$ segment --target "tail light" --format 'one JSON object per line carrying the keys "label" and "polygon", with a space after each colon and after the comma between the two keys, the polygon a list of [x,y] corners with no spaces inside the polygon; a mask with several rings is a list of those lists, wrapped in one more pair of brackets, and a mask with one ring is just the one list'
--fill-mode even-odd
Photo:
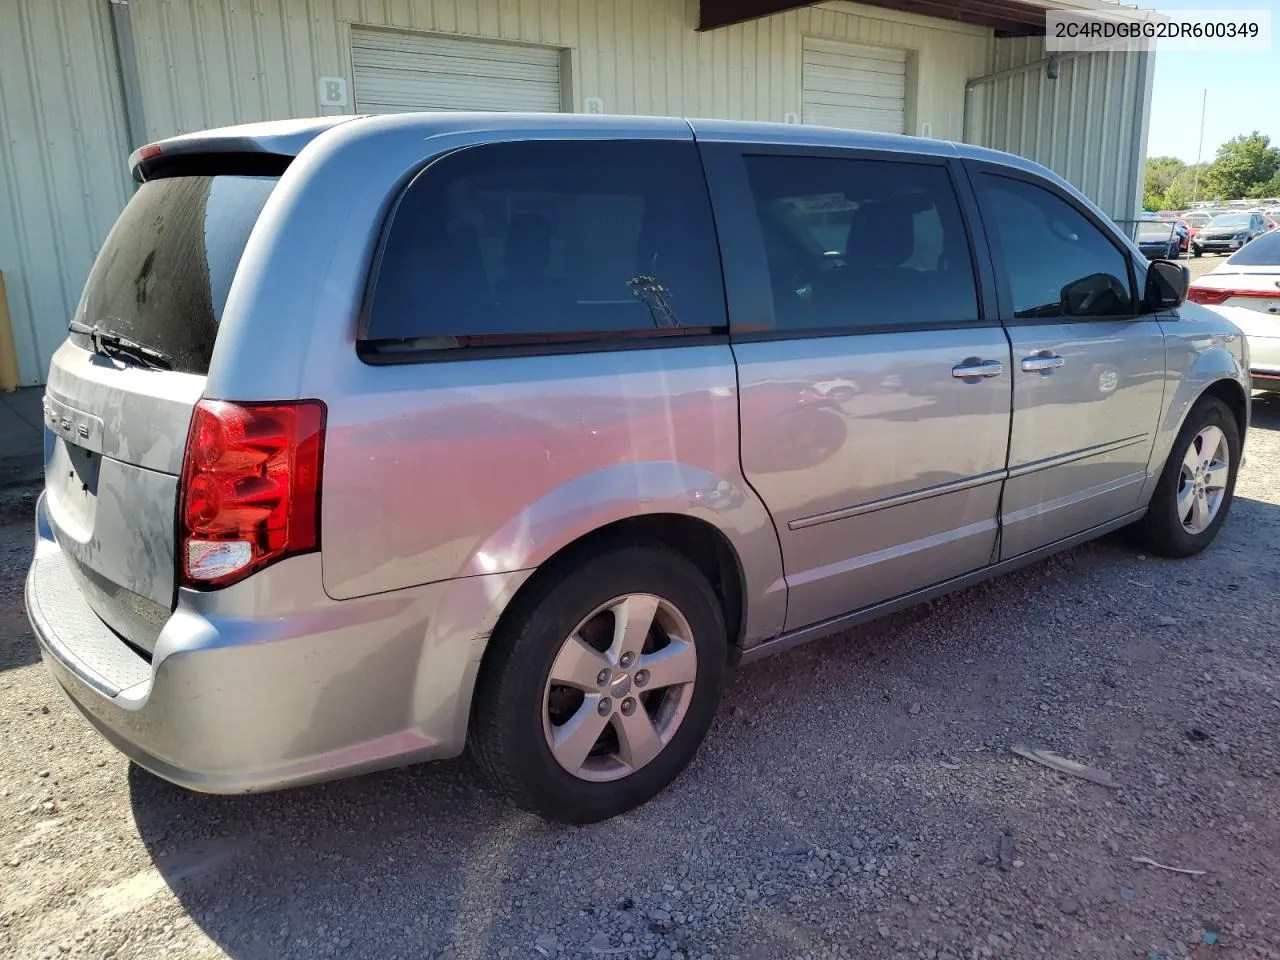
{"label": "tail light", "polygon": [[1231,293],[1227,290],[1205,288],[1192,286],[1188,291],[1187,298],[1193,302],[1202,304],[1213,305],[1223,303]]}
{"label": "tail light", "polygon": [[319,548],[319,506],[325,409],[321,402],[312,400],[273,404],[237,404],[203,399],[195,406],[186,447],[179,513],[181,580],[185,586],[204,588],[227,585],[287,556]]}
{"label": "tail light", "polygon": [[1280,296],[1280,291],[1274,293],[1261,290],[1217,289],[1192,286],[1188,291],[1188,299],[1197,303],[1209,305],[1221,304],[1231,298],[1245,298],[1274,299]]}

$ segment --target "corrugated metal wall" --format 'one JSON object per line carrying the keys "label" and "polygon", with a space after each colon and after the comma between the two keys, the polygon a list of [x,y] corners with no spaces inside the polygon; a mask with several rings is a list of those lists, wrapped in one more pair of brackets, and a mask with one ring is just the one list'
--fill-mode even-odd
{"label": "corrugated metal wall", "polygon": [[127,151],[119,81],[113,60],[107,4],[97,0],[0,0],[0,269],[5,273],[22,382],[43,382],[50,354],[63,339],[97,249],[132,190],[124,162]]}
{"label": "corrugated metal wall", "polygon": [[130,0],[146,124],[150,138],[228,123],[324,113],[317,100],[317,76],[351,76],[350,33],[351,23],[533,42],[570,49],[571,102],[581,111],[585,97],[600,97],[608,113],[700,116],[781,121],[800,110],[800,54],[804,35],[905,48],[913,52],[915,95],[908,99],[908,133],[927,123],[934,136],[960,138],[964,81],[987,70],[991,31],[837,1],[705,33],[696,33],[697,0]]}
{"label": "corrugated metal wall", "polygon": [[[1024,156],[1050,167],[1089,196],[1113,218],[1124,220],[1136,217],[1141,198],[1141,182],[1149,108],[1153,57],[1147,54],[1110,52],[1084,55],[1060,61],[1058,80],[1050,80],[1043,65],[984,85],[979,91],[981,119],[973,129],[980,132],[978,143]],[[991,74],[1045,59],[1044,38],[1003,38],[995,41]]]}

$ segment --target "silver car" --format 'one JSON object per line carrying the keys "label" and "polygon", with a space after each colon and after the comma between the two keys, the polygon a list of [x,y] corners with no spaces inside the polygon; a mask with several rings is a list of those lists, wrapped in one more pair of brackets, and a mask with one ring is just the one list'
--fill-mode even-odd
{"label": "silver car", "polygon": [[1052,172],[1014,156],[951,143],[792,126],[599,116],[418,114],[273,123],[184,136],[144,147],[130,159],[139,187],[104,244],[48,376],[45,485],[26,603],[49,672],[92,725],[143,768],[198,791],[260,791],[458,754],[468,747],[512,801],[549,819],[585,823],[624,812],[663,790],[695,756],[731,667],[1014,568],[1126,525],[1153,551],[1183,557],[1206,548],[1227,516],[1249,416],[1248,348],[1231,322],[1185,300],[1188,274],[1177,264],[1147,261],[1098,209]]}

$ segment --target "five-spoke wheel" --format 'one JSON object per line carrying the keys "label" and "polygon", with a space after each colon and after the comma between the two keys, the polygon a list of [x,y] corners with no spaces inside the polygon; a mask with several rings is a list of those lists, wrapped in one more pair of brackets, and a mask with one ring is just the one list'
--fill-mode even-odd
{"label": "five-spoke wheel", "polygon": [[1186,557],[1203,550],[1214,539],[1230,508],[1241,451],[1240,426],[1230,408],[1216,396],[1201,397],[1189,412],[1173,444],[1145,516],[1137,528],[1147,548],[1168,556]]}
{"label": "five-spoke wheel", "polygon": [[563,643],[551,667],[545,689],[543,731],[554,758],[568,772],[584,780],[605,781],[625,777],[649,763],[673,737],[683,721],[693,694],[699,660],[689,624],[671,602],[649,594],[632,594],[610,600],[588,614]]}
{"label": "five-spoke wheel", "polygon": [[728,657],[722,607],[705,574],[682,554],[660,545],[606,545],[558,559],[539,573],[506,612],[490,643],[475,692],[471,745],[484,770],[517,805],[553,820],[581,823],[604,819],[639,805],[663,789],[691,761],[714,716]]}
{"label": "five-spoke wheel", "polygon": [[1182,462],[1177,499],[1178,513],[1185,531],[1193,535],[1202,533],[1212,523],[1223,503],[1231,473],[1230,469],[1231,455],[1226,436],[1221,428],[1211,424],[1201,430],[1188,448]]}

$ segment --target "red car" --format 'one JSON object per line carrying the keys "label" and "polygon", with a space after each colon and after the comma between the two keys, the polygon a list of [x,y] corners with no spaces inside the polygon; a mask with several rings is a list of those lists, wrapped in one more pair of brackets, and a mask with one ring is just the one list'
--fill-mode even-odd
{"label": "red car", "polygon": [[1211,218],[1211,214],[1203,212],[1193,212],[1185,215],[1181,218],[1188,228],[1188,243]]}
{"label": "red car", "polygon": [[1182,229],[1177,231],[1180,238],[1180,248],[1182,252],[1187,252],[1189,248],[1190,238],[1195,234],[1196,230],[1185,218],[1177,217],[1175,223],[1180,224]]}

